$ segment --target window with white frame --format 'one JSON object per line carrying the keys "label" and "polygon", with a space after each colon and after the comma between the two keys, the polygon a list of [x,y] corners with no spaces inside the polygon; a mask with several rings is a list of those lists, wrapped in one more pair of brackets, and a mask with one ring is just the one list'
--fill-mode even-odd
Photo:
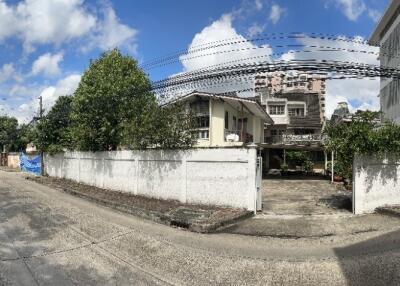
{"label": "window with white frame", "polygon": [[272,115],[284,115],[285,113],[285,105],[269,105],[269,114]]}

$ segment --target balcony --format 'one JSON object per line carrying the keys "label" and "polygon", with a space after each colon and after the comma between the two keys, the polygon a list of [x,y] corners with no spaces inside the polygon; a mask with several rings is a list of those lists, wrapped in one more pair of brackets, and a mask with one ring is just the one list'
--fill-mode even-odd
{"label": "balcony", "polygon": [[321,135],[312,134],[300,135],[295,135],[286,134],[282,135],[279,135],[275,136],[265,137],[264,143],[268,144],[287,145],[300,145],[305,146],[316,145],[320,145],[323,139]]}
{"label": "balcony", "polygon": [[253,135],[248,133],[244,131],[243,132],[240,130],[229,130],[225,129],[224,137],[226,142],[238,142],[249,143],[253,142]]}

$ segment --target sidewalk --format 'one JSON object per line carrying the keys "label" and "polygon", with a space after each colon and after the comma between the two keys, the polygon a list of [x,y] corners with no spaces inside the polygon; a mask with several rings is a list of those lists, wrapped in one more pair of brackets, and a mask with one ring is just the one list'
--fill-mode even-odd
{"label": "sidewalk", "polygon": [[90,186],[74,182],[70,180],[47,177],[39,177],[27,176],[26,179],[39,183],[81,198],[95,202],[114,209],[160,223],[186,229],[195,232],[206,233],[213,232],[222,227],[246,218],[253,216],[253,213],[243,209],[239,209],[216,207],[202,205],[184,204],[177,201],[171,201],[149,198],[142,196],[136,196],[129,193],[109,190]]}

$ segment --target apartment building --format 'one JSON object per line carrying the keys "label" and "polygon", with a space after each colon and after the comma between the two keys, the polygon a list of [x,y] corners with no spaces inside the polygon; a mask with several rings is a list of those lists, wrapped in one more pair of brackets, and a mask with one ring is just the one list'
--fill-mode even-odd
{"label": "apartment building", "polygon": [[265,143],[276,143],[274,136],[291,135],[319,135],[325,120],[325,78],[319,75],[312,75],[308,74],[291,72],[287,73],[279,72],[257,75],[255,79],[255,93],[268,113],[274,121],[275,125],[266,127],[264,134],[265,136]]}
{"label": "apartment building", "polygon": [[[369,44],[380,47],[380,54],[379,58],[381,67],[390,68],[394,68],[396,69],[400,67],[400,59],[399,55],[400,49],[400,0],[392,0],[380,20],[377,24],[369,40]],[[389,78],[382,77],[380,84],[380,107],[385,119],[390,119],[400,124],[400,83],[398,78],[388,77]]]}
{"label": "apartment building", "polygon": [[325,77],[318,75],[294,72],[275,72],[273,73],[260,74],[255,77],[255,93],[261,104],[274,122],[275,125],[265,126],[264,133],[264,150],[266,167],[277,168],[285,161],[285,150],[292,149],[316,151],[316,159],[318,160],[323,158],[321,139],[321,133],[325,120]]}

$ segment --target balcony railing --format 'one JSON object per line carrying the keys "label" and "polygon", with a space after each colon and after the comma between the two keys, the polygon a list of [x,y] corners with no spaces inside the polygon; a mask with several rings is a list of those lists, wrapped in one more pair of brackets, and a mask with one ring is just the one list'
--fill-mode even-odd
{"label": "balcony railing", "polygon": [[320,144],[322,141],[322,136],[320,135],[312,134],[300,135],[296,135],[284,134],[286,135],[282,135],[266,137],[264,141],[268,144],[276,144],[295,145],[311,145]]}
{"label": "balcony railing", "polygon": [[240,130],[226,130],[225,128],[225,133],[224,135],[225,141],[230,142],[241,142],[248,143],[253,142],[253,135],[248,133],[244,131],[243,132]]}

